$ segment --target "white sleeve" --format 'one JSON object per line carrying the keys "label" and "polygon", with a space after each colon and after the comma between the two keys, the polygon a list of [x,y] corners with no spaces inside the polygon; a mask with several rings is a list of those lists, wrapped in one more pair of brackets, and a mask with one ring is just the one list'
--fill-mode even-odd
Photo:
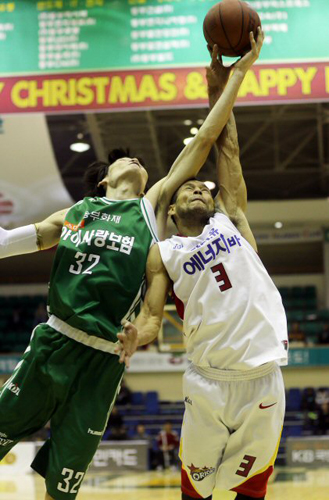
{"label": "white sleeve", "polygon": [[37,243],[37,235],[36,228],[34,224],[29,225],[10,230],[6,230],[0,227],[0,258],[5,258],[7,257],[35,252],[39,250]]}

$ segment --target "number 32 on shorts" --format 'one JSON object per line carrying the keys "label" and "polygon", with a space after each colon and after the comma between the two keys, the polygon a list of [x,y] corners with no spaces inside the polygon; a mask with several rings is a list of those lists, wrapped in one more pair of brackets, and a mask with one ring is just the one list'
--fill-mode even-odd
{"label": "number 32 on shorts", "polygon": [[80,485],[85,474],[84,472],[75,472],[74,470],[67,468],[63,468],[61,473],[64,477],[63,481],[58,483],[57,488],[60,491],[66,493],[76,493],[78,492],[78,488]]}
{"label": "number 32 on shorts", "polygon": [[214,276],[216,280],[219,284],[219,289],[223,292],[233,287],[232,286],[223,264],[221,263],[220,263],[215,266],[211,267],[211,270],[214,274]]}

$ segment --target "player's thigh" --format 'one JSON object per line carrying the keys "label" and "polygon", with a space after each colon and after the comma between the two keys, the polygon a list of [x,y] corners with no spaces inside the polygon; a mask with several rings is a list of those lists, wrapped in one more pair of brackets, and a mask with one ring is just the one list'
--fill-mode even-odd
{"label": "player's thigh", "polygon": [[88,366],[82,366],[77,374],[77,381],[70,397],[54,415],[51,421],[51,438],[49,446],[48,466],[45,474],[47,490],[50,495],[59,500],[68,498],[72,499],[76,496],[87,469],[96,451],[107,425],[108,418],[118,392],[124,369],[123,365],[119,364],[118,357],[97,351],[92,353],[92,357]]}
{"label": "player's thigh", "polygon": [[[183,465],[182,481],[187,480],[196,492],[203,497],[208,497],[213,492],[217,470],[222,458],[229,436],[228,428],[222,423],[220,416],[226,404],[227,391],[220,389],[220,382],[207,379],[198,374],[191,366],[184,375],[183,388],[185,403],[185,410],[181,436],[180,457]],[[182,487],[184,492],[184,483]]]}
{"label": "player's thigh", "polygon": [[[6,445],[14,443],[38,430],[49,420],[55,406],[51,385],[44,374],[41,366],[40,360],[37,355],[36,346],[32,339],[20,362],[18,363],[11,376],[2,387],[0,393],[0,442],[9,441]],[[40,327],[37,327],[33,335],[37,335],[40,333]],[[3,451],[4,446],[1,446],[0,453]]]}
{"label": "player's thigh", "polygon": [[[281,371],[277,367],[273,373],[259,379],[239,383],[239,388],[236,392],[236,405],[240,404],[240,408],[232,404],[231,413],[243,415],[242,421],[237,429],[230,436],[217,477],[216,485],[220,488],[235,491],[252,496],[256,493],[265,492],[268,478],[272,472],[280,441],[285,411],[285,394]],[[237,394],[240,389],[241,395]]]}

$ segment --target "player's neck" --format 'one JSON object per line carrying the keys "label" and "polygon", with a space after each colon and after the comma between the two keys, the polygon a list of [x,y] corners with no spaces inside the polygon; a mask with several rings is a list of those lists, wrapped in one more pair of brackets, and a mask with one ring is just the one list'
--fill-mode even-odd
{"label": "player's neck", "polygon": [[120,200],[131,199],[140,197],[140,194],[132,183],[127,181],[127,182],[123,181],[115,187],[107,185],[106,193],[106,197],[113,200]]}
{"label": "player's neck", "polygon": [[178,230],[178,233],[183,236],[189,237],[193,237],[198,236],[202,233],[205,226],[205,224],[201,223],[202,222],[196,223],[184,221],[185,222],[181,221],[180,222],[177,226]]}

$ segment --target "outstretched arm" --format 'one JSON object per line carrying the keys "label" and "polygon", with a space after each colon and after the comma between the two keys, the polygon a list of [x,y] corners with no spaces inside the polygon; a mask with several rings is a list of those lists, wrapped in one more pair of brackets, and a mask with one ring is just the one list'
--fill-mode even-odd
{"label": "outstretched arm", "polygon": [[[233,112],[231,112],[228,122],[221,135],[216,141],[216,148],[218,152],[217,165],[217,175],[219,191],[215,199],[216,204],[219,209],[227,214],[250,244],[257,250],[256,242],[250,228],[245,214],[247,207],[247,191],[240,162],[238,136]],[[212,58],[211,65],[207,72],[208,91],[210,108],[212,108],[220,97],[227,82],[230,69],[223,66],[216,46],[212,53]]]}
{"label": "outstretched arm", "polygon": [[134,322],[134,325],[128,322],[123,323],[124,331],[117,335],[120,342],[120,348],[117,350],[121,350],[120,361],[126,363],[129,367],[129,359],[134,353],[139,346],[147,344],[156,338],[160,329],[162,320],[164,307],[171,284],[169,277],[162,261],[158,245],[154,245],[151,249],[148,257],[146,270],[147,286],[147,290],[143,304],[140,313]]}
{"label": "outstretched arm", "polygon": [[[250,36],[252,50],[245,55],[234,67],[232,76],[226,86],[222,94],[213,107],[203,124],[194,138],[182,151],[172,166],[169,172],[160,187],[160,192],[158,200],[159,212],[158,223],[160,224],[159,231],[160,235],[164,237],[165,224],[167,217],[167,208],[174,193],[187,180],[196,176],[208,157],[211,148],[222,131],[229,118],[241,84],[247,71],[258,58],[263,42],[263,35],[259,31],[257,42],[254,39],[252,33]],[[150,189],[149,195],[151,198],[152,192]]]}
{"label": "outstretched arm", "polygon": [[10,230],[6,230],[0,227],[0,258],[2,258],[36,252],[36,251],[48,249],[56,245],[59,241],[62,228],[67,210],[65,209],[53,214],[42,222],[25,226]]}

